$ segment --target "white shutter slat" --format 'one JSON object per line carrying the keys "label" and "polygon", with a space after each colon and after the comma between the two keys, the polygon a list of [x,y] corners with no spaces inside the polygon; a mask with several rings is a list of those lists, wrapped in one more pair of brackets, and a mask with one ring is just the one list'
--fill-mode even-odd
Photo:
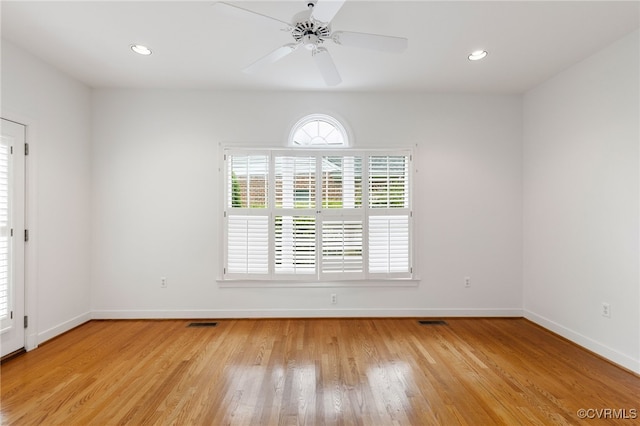
{"label": "white shutter slat", "polygon": [[269,216],[255,216],[229,215],[227,222],[227,274],[268,274],[268,267],[269,227]]}
{"label": "white shutter slat", "polygon": [[9,244],[10,234],[9,224],[10,222],[10,207],[9,203],[10,187],[10,148],[8,139],[2,138],[0,145],[0,318],[4,319],[9,317],[9,303],[10,243]]}
{"label": "white shutter slat", "polygon": [[316,218],[312,216],[275,216],[275,234],[274,238],[275,252],[275,261],[274,270],[276,274],[300,274],[307,275],[316,273]]}
{"label": "white shutter slat", "polygon": [[322,207],[326,209],[350,209],[362,207],[362,157],[350,156],[334,156],[322,156]]}
{"label": "white shutter slat", "polygon": [[363,273],[363,224],[362,220],[324,220],[322,226],[322,273],[332,274],[333,273]]}
{"label": "white shutter slat", "polygon": [[275,156],[275,207],[286,209],[311,209],[315,208],[316,189],[316,158],[313,156]]}
{"label": "white shutter slat", "polygon": [[409,216],[369,216],[369,272],[375,274],[410,273],[409,226]]}
{"label": "white shutter slat", "polygon": [[267,155],[254,155],[230,154],[228,159],[227,188],[227,208],[264,208],[268,207],[268,192],[269,158]]}
{"label": "white shutter slat", "polygon": [[369,207],[374,208],[409,208],[409,156],[405,155],[385,155],[383,156],[370,156],[369,161]]}

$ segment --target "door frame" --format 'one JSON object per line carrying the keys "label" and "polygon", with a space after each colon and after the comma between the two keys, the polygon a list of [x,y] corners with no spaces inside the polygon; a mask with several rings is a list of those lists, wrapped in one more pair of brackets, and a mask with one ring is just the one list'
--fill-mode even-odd
{"label": "door frame", "polygon": [[25,264],[24,275],[24,313],[28,318],[28,326],[25,330],[25,338],[24,347],[26,351],[30,351],[38,347],[38,333],[37,302],[38,298],[37,283],[37,239],[38,233],[36,228],[37,222],[37,160],[37,122],[33,118],[2,108],[0,117],[25,126],[25,141],[29,146],[29,153],[25,157],[25,207],[24,211],[25,229],[29,229],[29,241],[24,244],[24,260]]}

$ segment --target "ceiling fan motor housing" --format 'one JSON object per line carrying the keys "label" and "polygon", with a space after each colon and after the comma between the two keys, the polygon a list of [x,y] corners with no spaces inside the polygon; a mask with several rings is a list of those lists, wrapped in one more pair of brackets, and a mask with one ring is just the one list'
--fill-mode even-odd
{"label": "ceiling fan motor housing", "polygon": [[312,17],[312,11],[317,0],[309,0],[307,4],[309,11],[303,11],[297,14],[293,18],[293,26],[291,33],[296,43],[302,43],[307,50],[315,50],[319,44],[323,43],[324,39],[330,37],[331,31],[328,24],[324,24],[317,21]]}
{"label": "ceiling fan motor housing", "polygon": [[326,38],[330,38],[331,31],[329,25],[322,25],[316,22],[311,21],[307,19],[303,21],[297,21],[291,33],[294,39],[298,43],[303,43],[307,49],[311,50],[316,46],[322,43]]}

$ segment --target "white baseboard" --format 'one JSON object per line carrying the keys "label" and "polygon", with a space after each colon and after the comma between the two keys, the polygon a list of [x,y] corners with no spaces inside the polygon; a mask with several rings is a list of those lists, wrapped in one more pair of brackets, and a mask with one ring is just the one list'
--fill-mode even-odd
{"label": "white baseboard", "polygon": [[634,359],[625,354],[619,352],[575,331],[561,325],[551,320],[530,311],[524,310],[524,317],[529,320],[589,350],[620,366],[636,373],[640,375],[640,360]]}
{"label": "white baseboard", "polygon": [[37,344],[40,344],[72,329],[86,322],[90,321],[92,317],[91,312],[86,313],[82,314],[42,332],[38,333],[37,338]]}
{"label": "white baseboard", "polygon": [[498,308],[496,309],[273,309],[251,310],[123,310],[97,310],[92,312],[92,319],[189,319],[208,318],[212,319],[233,318],[315,318],[376,317],[522,317],[523,313],[522,309],[506,309]]}

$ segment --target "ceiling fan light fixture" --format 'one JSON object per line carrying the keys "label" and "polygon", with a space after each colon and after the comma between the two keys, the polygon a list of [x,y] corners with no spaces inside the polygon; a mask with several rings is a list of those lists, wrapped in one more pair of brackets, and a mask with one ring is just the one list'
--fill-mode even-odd
{"label": "ceiling fan light fixture", "polygon": [[132,51],[138,54],[145,56],[151,55],[152,53],[151,49],[146,46],[138,44],[131,44],[130,47]]}
{"label": "ceiling fan light fixture", "polygon": [[488,52],[484,50],[477,50],[473,52],[468,56],[468,58],[469,60],[474,61],[480,60],[486,57],[488,53]]}
{"label": "ceiling fan light fixture", "polygon": [[314,50],[321,41],[315,34],[308,34],[304,36],[302,40],[304,45],[307,50]]}

